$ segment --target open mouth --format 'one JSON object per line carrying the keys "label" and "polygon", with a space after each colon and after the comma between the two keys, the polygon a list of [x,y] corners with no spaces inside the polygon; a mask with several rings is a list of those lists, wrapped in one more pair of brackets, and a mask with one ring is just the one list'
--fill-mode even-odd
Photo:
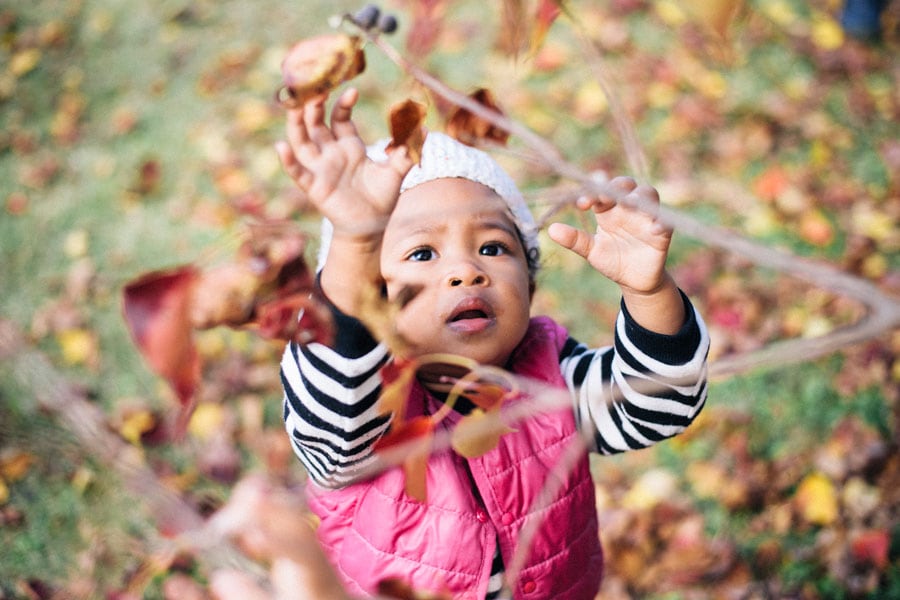
{"label": "open mouth", "polygon": [[484,311],[475,309],[477,310],[466,310],[459,313],[451,317],[450,321],[455,322],[472,319],[483,319],[488,318],[488,314]]}
{"label": "open mouth", "polygon": [[466,298],[457,304],[451,314],[447,321],[455,330],[468,333],[474,333],[485,329],[489,327],[494,323],[495,315],[489,304],[479,298]]}

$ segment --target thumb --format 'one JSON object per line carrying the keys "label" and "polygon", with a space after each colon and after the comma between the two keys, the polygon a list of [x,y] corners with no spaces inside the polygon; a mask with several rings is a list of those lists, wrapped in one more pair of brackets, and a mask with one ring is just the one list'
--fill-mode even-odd
{"label": "thumb", "polygon": [[588,258],[593,242],[593,238],[583,231],[574,227],[561,223],[552,223],[548,229],[548,234],[551,239],[560,245],[576,253],[584,258]]}

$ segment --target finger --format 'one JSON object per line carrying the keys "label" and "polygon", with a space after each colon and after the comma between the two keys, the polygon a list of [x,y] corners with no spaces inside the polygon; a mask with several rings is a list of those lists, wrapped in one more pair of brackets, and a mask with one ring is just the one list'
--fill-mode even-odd
{"label": "finger", "polygon": [[326,95],[320,95],[308,101],[304,107],[304,121],[311,141],[320,147],[324,144],[334,140],[334,136],[331,131],[325,123],[325,105]]}
{"label": "finger", "polygon": [[388,154],[388,164],[401,178],[405,176],[412,167],[415,164],[409,155],[408,147],[404,146],[400,146],[392,149]]}
{"label": "finger", "polygon": [[585,258],[587,258],[590,253],[593,241],[592,237],[581,230],[562,223],[552,223],[548,229],[548,234],[551,239],[560,245],[576,253]]}
{"label": "finger", "polygon": [[287,111],[286,128],[286,135],[288,143],[295,155],[300,155],[313,156],[318,153],[318,149],[312,145],[304,120],[304,110],[301,108]]}
{"label": "finger", "polygon": [[579,209],[584,211],[592,209],[596,213],[601,213],[611,209],[616,205],[615,200],[607,196],[581,196],[576,201],[576,207]]}
{"label": "finger", "polygon": [[284,141],[280,141],[275,143],[275,149],[284,170],[301,188],[306,189],[311,182],[311,174],[297,159],[289,143]]}
{"label": "finger", "polygon": [[331,120],[332,128],[335,136],[339,138],[349,136],[357,136],[357,130],[351,118],[353,109],[359,97],[358,92],[355,88],[348,88],[337,100],[332,110]]}
{"label": "finger", "polygon": [[660,198],[657,190],[653,187],[649,185],[644,184],[638,186],[627,196],[625,204],[630,207],[636,208],[656,218],[659,213]]}

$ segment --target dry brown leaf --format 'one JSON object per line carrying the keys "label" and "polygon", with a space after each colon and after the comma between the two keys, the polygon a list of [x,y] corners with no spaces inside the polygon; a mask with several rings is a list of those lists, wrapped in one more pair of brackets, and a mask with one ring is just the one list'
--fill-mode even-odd
{"label": "dry brown leaf", "polygon": [[[497,127],[488,121],[474,114],[462,107],[457,107],[449,116],[446,127],[447,134],[464,143],[476,146],[479,142],[486,141],[501,145],[506,145],[509,136],[508,132]],[[490,90],[482,87],[469,96],[481,105],[502,115],[503,113],[499,108]]]}
{"label": "dry brown leaf", "polygon": [[387,151],[400,146],[406,146],[409,158],[417,165],[421,159],[421,154],[426,135],[423,125],[427,110],[423,104],[408,99],[395,105],[390,109],[390,123],[391,141],[387,147]]}
{"label": "dry brown leaf", "polygon": [[283,87],[279,90],[276,96],[280,103],[287,108],[296,108],[313,97],[328,93],[344,82],[355,77],[365,70],[365,57],[359,37],[342,34],[325,34],[300,41],[290,49],[282,64]]}

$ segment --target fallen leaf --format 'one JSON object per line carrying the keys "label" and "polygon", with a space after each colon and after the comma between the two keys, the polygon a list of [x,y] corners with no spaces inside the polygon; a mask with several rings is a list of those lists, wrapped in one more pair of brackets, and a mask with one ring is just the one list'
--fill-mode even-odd
{"label": "fallen leaf", "polygon": [[885,568],[889,562],[889,551],[891,543],[890,535],[889,531],[881,529],[869,529],[858,534],[852,539],[851,549],[854,559],[863,564],[871,565],[881,570]]}
{"label": "fallen leaf", "polygon": [[195,437],[203,441],[208,440],[220,431],[225,422],[226,418],[224,407],[220,403],[214,402],[202,402],[197,404],[191,416],[188,426],[188,431]]}
{"label": "fallen leaf", "polygon": [[806,476],[802,481],[799,486],[794,499],[800,516],[809,523],[817,525],[830,525],[838,518],[838,501],[834,484],[825,476],[817,471]]}

